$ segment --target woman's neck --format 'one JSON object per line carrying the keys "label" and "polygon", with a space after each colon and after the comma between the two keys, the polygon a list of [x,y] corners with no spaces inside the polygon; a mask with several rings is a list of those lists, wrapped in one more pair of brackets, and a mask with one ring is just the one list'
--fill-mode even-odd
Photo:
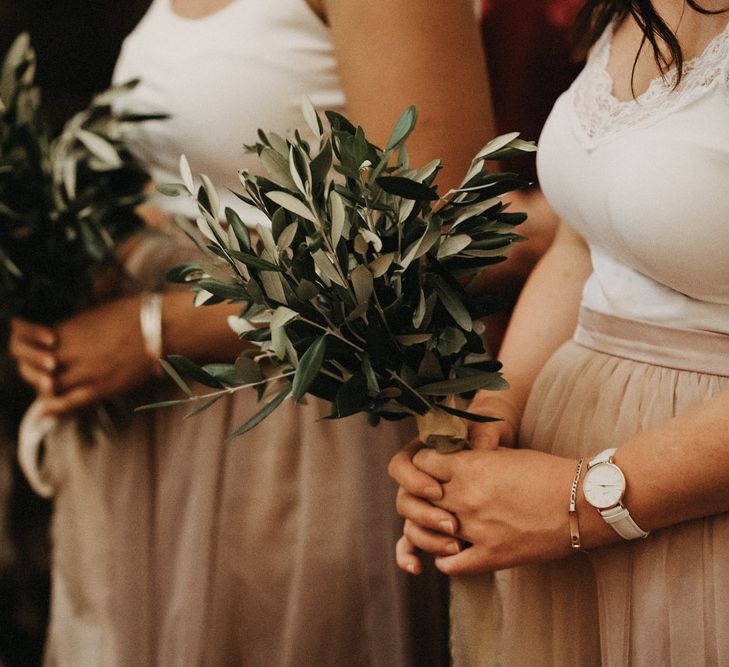
{"label": "woman's neck", "polygon": [[[613,94],[620,99],[626,100],[643,93],[654,79],[662,74],[656,62],[651,44],[643,42],[643,32],[632,16],[628,15],[622,23],[615,29],[608,68],[614,82]],[[684,62],[702,54],[710,41],[725,28],[729,17],[729,13],[710,15],[703,14],[694,10],[681,0],[654,0],[654,6],[656,11],[676,36],[683,52]],[[666,45],[658,38],[659,46],[669,62],[673,59]],[[722,9],[721,5],[713,1],[705,0],[702,6],[708,9]]]}

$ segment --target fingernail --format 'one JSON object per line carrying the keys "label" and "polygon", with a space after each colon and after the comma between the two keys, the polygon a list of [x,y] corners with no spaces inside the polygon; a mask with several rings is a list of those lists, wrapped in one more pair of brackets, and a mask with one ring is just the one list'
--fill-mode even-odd
{"label": "fingernail", "polygon": [[455,527],[452,521],[444,520],[438,523],[442,531],[451,534],[455,534]]}
{"label": "fingernail", "polygon": [[46,392],[50,392],[52,390],[53,384],[50,378],[43,376],[40,381],[40,384],[42,391]]}
{"label": "fingernail", "polygon": [[411,563],[406,566],[406,570],[411,574],[415,575],[416,573],[416,569],[414,564]]}
{"label": "fingernail", "polygon": [[51,357],[44,359],[44,365],[46,369],[50,372],[51,372],[55,371],[56,367],[56,362],[55,358]]}
{"label": "fingernail", "polygon": [[461,549],[460,545],[456,542],[452,542],[448,544],[447,550],[449,554],[455,555],[460,553]]}
{"label": "fingernail", "polygon": [[424,489],[424,492],[428,498],[435,499],[441,499],[443,495],[443,489],[439,484],[434,486],[429,486]]}

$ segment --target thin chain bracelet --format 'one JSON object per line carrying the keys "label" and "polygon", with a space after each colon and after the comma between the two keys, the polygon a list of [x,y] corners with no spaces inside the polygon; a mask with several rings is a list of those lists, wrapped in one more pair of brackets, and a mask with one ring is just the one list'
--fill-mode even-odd
{"label": "thin chain bracelet", "polygon": [[569,507],[569,525],[571,537],[571,546],[573,550],[581,550],[581,542],[577,512],[576,507],[576,498],[579,480],[584,459],[580,457],[571,488]]}

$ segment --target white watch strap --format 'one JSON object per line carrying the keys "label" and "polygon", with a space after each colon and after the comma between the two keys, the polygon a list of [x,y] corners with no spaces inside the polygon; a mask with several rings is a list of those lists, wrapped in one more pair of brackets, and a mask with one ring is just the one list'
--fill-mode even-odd
{"label": "white watch strap", "polygon": [[609,462],[617,451],[617,448],[610,448],[603,451],[597,454],[594,458],[589,461],[588,467],[591,467],[599,463],[604,463]]}
{"label": "white watch strap", "polygon": [[647,537],[649,533],[641,529],[632,518],[627,508],[619,504],[617,506],[600,511],[600,513],[607,523],[624,539],[629,540]]}

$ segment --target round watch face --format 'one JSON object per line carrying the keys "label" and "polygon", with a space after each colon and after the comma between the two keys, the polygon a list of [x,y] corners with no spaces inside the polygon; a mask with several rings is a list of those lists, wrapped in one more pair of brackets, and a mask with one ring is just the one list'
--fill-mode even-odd
{"label": "round watch face", "polygon": [[594,466],[586,472],[583,483],[583,490],[586,500],[592,505],[599,509],[605,509],[617,505],[620,501],[625,490],[625,479],[621,470],[613,464],[605,462]]}

